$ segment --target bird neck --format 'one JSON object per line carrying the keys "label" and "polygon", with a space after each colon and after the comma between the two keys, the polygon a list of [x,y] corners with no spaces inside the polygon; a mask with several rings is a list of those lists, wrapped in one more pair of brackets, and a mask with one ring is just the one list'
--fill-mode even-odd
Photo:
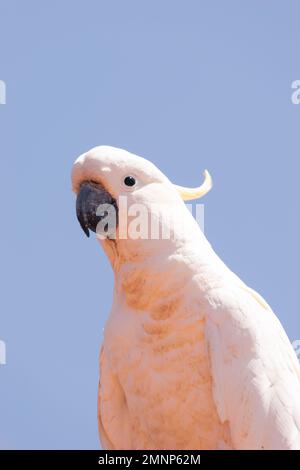
{"label": "bird neck", "polygon": [[147,311],[157,319],[166,319],[178,310],[178,305],[187,293],[187,285],[189,284],[188,290],[192,289],[193,278],[195,274],[200,272],[199,265],[201,258],[197,252],[191,251],[189,246],[180,242],[164,244],[159,240],[156,245],[136,244],[133,251],[127,243],[126,248],[117,242],[109,245],[105,242],[105,249],[113,267],[115,279],[115,291],[119,298],[124,298],[128,307],[136,311]]}

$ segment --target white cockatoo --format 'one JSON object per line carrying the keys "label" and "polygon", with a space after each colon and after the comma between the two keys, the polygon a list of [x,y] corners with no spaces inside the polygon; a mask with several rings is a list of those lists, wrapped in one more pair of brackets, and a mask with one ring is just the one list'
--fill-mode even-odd
{"label": "white cockatoo", "polygon": [[[100,360],[100,374],[98,416],[100,437],[104,449],[300,449],[300,368],[296,355],[284,330],[279,321],[262,297],[242,282],[217,256],[184,202],[204,195],[211,188],[211,179],[207,171],[202,186],[193,189],[176,186],[152,163],[127,151],[107,146],[99,146],[80,156],[73,165],[72,178],[73,189],[77,195],[77,215],[84,232],[95,231],[111,263],[114,273],[114,292],[112,309],[105,328]],[[121,213],[120,202],[125,200],[128,208],[127,216],[137,214],[136,207],[146,208],[151,215],[154,207],[159,207],[159,216],[152,220],[161,230],[169,229],[170,236],[166,237],[136,236],[129,236],[129,225],[120,236]],[[109,231],[109,223],[113,218],[107,206],[115,209],[115,231]],[[176,224],[170,224],[170,213],[175,213]],[[105,228],[97,230],[102,221],[106,220]]]}

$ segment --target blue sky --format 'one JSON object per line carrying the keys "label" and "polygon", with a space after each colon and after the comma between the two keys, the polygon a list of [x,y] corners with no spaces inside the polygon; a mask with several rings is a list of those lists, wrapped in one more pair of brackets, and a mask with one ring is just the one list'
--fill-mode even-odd
{"label": "blue sky", "polygon": [[299,278],[299,181],[300,106],[291,103],[292,81],[300,79],[299,30],[300,3],[295,1],[150,1],[32,1],[0,0],[0,77],[7,85],[7,104],[0,105],[1,205],[1,263],[0,338],[7,346],[7,364],[0,367],[0,448],[70,448],[98,448],[96,413],[99,349],[103,326],[110,309],[113,280],[109,264],[94,239],[88,241],[78,225],[75,214],[75,196],[71,193],[70,170],[76,156],[95,145],[106,144],[122,147],[153,160],[175,183],[192,186],[199,184],[203,169],[209,168],[214,180],[214,190],[205,198],[205,221],[206,235],[222,259],[245,281],[260,292],[273,307],[292,340],[300,338],[300,319],[298,304]]}

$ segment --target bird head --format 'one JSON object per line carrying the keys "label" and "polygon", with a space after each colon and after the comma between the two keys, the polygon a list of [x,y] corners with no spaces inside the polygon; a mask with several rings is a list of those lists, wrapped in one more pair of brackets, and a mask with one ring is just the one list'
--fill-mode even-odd
{"label": "bird head", "polygon": [[[187,211],[183,201],[199,198],[206,194],[210,189],[212,184],[209,173],[205,170],[204,177],[204,182],[199,188],[187,188],[172,184],[170,180],[150,161],[121,149],[108,146],[98,146],[81,155],[74,163],[72,173],[72,187],[77,196],[76,207],[77,217],[84,232],[88,237],[90,230],[97,233],[97,237],[108,243],[112,241],[115,245],[122,241],[134,240],[137,247],[137,238],[150,239],[149,214],[153,214],[153,207],[159,208],[160,214],[175,213],[178,218],[180,210]],[[139,225],[140,237],[129,228],[128,217],[136,216],[139,210],[141,211],[139,223],[134,224],[135,229]],[[143,216],[145,224],[144,231],[140,227]],[[168,223],[160,220],[158,226]]]}

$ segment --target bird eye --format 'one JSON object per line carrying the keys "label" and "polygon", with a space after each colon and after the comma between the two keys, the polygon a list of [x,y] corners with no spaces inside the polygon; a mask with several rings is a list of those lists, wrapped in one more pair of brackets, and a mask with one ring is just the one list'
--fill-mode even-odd
{"label": "bird eye", "polygon": [[134,177],[132,176],[126,176],[124,179],[124,184],[127,186],[131,187],[135,185],[136,181]]}

